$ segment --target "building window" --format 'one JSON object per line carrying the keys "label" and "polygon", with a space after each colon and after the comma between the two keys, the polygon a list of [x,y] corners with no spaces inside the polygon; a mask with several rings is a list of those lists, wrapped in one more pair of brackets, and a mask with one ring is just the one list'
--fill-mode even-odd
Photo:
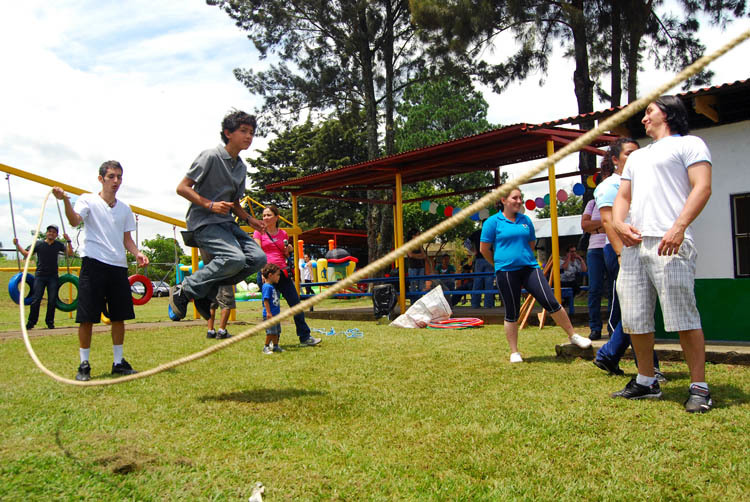
{"label": "building window", "polygon": [[732,230],[734,254],[735,278],[746,277],[750,277],[750,193],[730,195],[732,215]]}

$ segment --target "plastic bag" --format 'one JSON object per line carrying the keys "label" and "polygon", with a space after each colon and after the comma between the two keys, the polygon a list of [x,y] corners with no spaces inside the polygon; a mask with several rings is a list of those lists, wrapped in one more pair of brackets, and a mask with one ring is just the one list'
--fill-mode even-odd
{"label": "plastic bag", "polygon": [[407,328],[425,328],[429,323],[447,319],[453,314],[450,306],[444,296],[442,287],[437,286],[414,303],[408,310],[393,321],[390,325],[393,326]]}

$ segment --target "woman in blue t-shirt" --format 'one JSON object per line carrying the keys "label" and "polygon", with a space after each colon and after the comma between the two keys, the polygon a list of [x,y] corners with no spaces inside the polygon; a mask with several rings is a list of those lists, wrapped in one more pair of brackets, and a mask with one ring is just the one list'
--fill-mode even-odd
{"label": "woman in blue t-shirt", "polygon": [[530,219],[520,212],[523,201],[521,191],[516,188],[511,191],[507,197],[501,199],[500,212],[487,219],[483,227],[480,242],[480,252],[489,263],[494,263],[498,287],[506,311],[504,325],[511,352],[510,363],[523,362],[517,346],[518,332],[518,320],[521,303],[520,299],[523,286],[550,314],[553,319],[568,335],[570,342],[581,348],[591,347],[591,341],[575,333],[567,314],[556,299],[533,254],[533,248],[536,240],[534,226]]}

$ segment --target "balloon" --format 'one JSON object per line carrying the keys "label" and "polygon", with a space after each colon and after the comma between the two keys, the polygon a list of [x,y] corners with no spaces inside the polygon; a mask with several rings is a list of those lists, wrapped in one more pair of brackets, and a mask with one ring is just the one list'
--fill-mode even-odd
{"label": "balloon", "polygon": [[528,199],[525,203],[525,205],[526,209],[530,210],[534,210],[536,208],[536,204],[534,200],[530,199]]}
{"label": "balloon", "polygon": [[426,212],[429,211],[430,205],[430,201],[426,200],[425,200],[421,202],[420,206],[421,210]]}
{"label": "balloon", "polygon": [[479,214],[477,213],[475,213],[470,216],[470,217],[471,220],[475,221],[479,221]]}
{"label": "balloon", "polygon": [[587,185],[591,188],[595,188],[596,186],[593,176],[588,176],[586,180]]}
{"label": "balloon", "polygon": [[482,220],[484,220],[488,218],[489,216],[489,212],[487,208],[480,210],[479,214],[479,218]]}
{"label": "balloon", "polygon": [[557,192],[557,199],[561,202],[565,202],[568,198],[568,194],[566,191],[562,189]]}
{"label": "balloon", "polygon": [[457,212],[461,211],[461,208],[457,207],[454,207],[453,210],[453,214],[457,213]]}
{"label": "balloon", "polygon": [[444,215],[447,217],[451,217],[453,214],[453,207],[451,206],[446,206],[444,210]]}
{"label": "balloon", "polygon": [[550,196],[549,194],[545,194],[544,199],[545,206],[550,205]]}
{"label": "balloon", "polygon": [[544,199],[540,197],[535,198],[535,202],[536,208],[541,209],[545,207]]}
{"label": "balloon", "polygon": [[445,206],[441,204],[440,203],[436,209],[436,214],[443,215],[444,215],[445,211]]}
{"label": "balloon", "polygon": [[430,205],[429,209],[429,213],[433,214],[437,214],[436,213],[438,207],[438,204],[434,202],[431,202]]}
{"label": "balloon", "polygon": [[573,187],[573,193],[578,196],[584,195],[585,191],[585,187],[580,183],[576,183]]}

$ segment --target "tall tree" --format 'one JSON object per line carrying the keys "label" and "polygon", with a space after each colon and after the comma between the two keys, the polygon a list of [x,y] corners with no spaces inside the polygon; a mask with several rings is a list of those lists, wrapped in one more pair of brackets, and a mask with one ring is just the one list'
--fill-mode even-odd
{"label": "tall tree", "polygon": [[[284,216],[291,220],[291,205],[288,197],[284,194],[264,192],[265,185],[362,162],[366,160],[366,133],[364,124],[358,113],[344,115],[341,119],[332,119],[316,124],[309,120],[280,133],[257,158],[247,160],[254,172],[250,196],[266,205],[274,203],[280,208]],[[322,227],[343,228],[365,228],[365,219],[361,204],[344,201],[333,203],[329,200],[306,197],[298,198],[300,226],[304,228]],[[348,193],[349,196],[363,198],[365,193]]]}
{"label": "tall tree", "polygon": [[[308,117],[356,107],[364,111],[367,136],[367,157],[372,160],[383,154],[378,133],[381,116],[385,117],[385,155],[393,153],[393,116],[395,99],[425,66],[409,15],[407,0],[206,0],[209,4],[219,6],[233,18],[238,26],[245,30],[263,59],[271,53],[280,60],[267,70],[237,69],[234,74],[253,93],[263,97],[262,115],[276,131],[296,122],[301,112],[307,110]],[[373,259],[390,250],[392,239],[392,213],[370,204],[368,212],[369,255]],[[369,198],[380,198],[379,194],[371,193]]]}
{"label": "tall tree", "polygon": [[[404,92],[403,99],[397,107],[395,142],[398,153],[481,133],[494,127],[487,121],[488,104],[467,78],[445,76],[413,85]],[[483,188],[494,184],[494,172],[475,172],[416,184],[404,187],[404,200],[429,197],[445,206],[464,207],[477,199],[477,195],[456,195],[448,197],[440,197],[444,193],[454,191],[456,187],[469,188]],[[416,229],[422,230],[432,227],[446,218],[444,214],[432,214],[421,210],[420,203],[405,204],[404,215],[405,230]],[[455,227],[439,238],[443,242],[462,240],[473,231],[475,225],[467,221]],[[503,173],[502,183],[508,176]]]}

